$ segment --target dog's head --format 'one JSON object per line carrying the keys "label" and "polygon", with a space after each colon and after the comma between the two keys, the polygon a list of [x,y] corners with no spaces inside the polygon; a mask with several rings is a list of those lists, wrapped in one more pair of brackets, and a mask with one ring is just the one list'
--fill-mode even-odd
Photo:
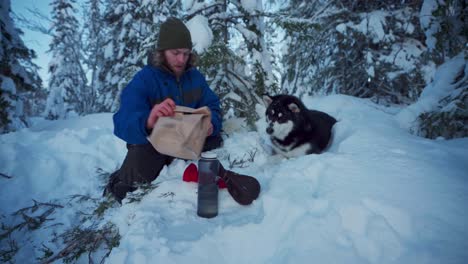
{"label": "dog's head", "polygon": [[284,140],[295,128],[301,121],[301,112],[305,108],[301,101],[296,97],[289,95],[278,95],[274,96],[264,95],[263,98],[264,103],[267,108],[265,115],[266,115],[267,127],[266,132],[271,136],[276,138],[280,140]]}

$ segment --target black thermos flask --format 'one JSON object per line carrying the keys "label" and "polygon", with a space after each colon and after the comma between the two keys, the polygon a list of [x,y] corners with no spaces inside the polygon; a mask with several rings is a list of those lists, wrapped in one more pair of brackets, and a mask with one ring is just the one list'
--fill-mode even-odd
{"label": "black thermos flask", "polygon": [[219,161],[215,152],[203,152],[198,162],[198,193],[197,210],[197,214],[201,217],[207,218],[211,218],[217,216],[218,212],[218,190],[217,179],[219,168]]}

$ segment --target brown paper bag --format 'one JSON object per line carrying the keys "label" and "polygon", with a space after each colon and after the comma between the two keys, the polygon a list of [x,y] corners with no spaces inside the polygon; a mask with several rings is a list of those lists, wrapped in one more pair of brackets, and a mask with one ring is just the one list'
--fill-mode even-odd
{"label": "brown paper bag", "polygon": [[198,159],[203,148],[211,121],[211,113],[208,107],[202,107],[197,109],[181,106],[176,106],[175,115],[170,117],[159,117],[148,139],[155,149],[162,154],[184,159],[193,160]]}

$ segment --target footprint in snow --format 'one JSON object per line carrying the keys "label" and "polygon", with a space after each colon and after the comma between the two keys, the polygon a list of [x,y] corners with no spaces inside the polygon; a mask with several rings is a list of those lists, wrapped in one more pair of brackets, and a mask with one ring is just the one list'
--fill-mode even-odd
{"label": "footprint in snow", "polygon": [[412,229],[410,216],[401,210],[370,199],[364,199],[360,205],[352,205],[341,208],[338,211],[341,218],[341,224],[344,232],[343,236],[338,239],[338,243],[346,247],[351,247],[355,250],[357,254],[371,263],[387,263],[396,261],[405,251],[404,240],[411,238]]}

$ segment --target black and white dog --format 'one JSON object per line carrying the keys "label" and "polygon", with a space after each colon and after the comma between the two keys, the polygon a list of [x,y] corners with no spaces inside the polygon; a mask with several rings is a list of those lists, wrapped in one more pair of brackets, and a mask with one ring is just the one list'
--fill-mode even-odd
{"label": "black and white dog", "polygon": [[266,107],[266,116],[267,126],[266,131],[269,135],[273,145],[273,149],[278,153],[288,157],[295,157],[308,154],[317,153],[321,153],[328,145],[331,137],[333,125],[337,122],[335,118],[323,112],[307,109],[301,101],[295,96],[281,94],[274,96],[264,95],[263,100]]}

